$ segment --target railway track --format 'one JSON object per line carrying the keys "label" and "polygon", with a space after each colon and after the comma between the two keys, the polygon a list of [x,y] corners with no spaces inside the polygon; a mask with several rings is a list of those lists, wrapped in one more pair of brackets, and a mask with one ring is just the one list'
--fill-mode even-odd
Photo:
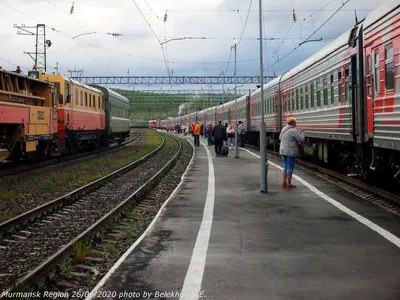
{"label": "railway track", "polygon": [[87,152],[66,156],[59,157],[35,163],[24,165],[15,166],[9,165],[9,168],[7,165],[3,166],[3,170],[0,169],[0,178],[8,176],[42,168],[48,166],[70,161],[77,159],[88,157],[96,155],[100,153],[109,152],[120,148],[121,147],[129,144],[136,140],[142,133],[135,133],[130,135],[129,139],[119,145],[115,144],[109,147],[89,152]]}
{"label": "railway track", "polygon": [[30,290],[53,271],[57,272],[64,259],[73,253],[77,246],[95,236],[99,237],[101,230],[131,207],[138,204],[173,166],[179,157],[182,150],[182,143],[174,137],[162,135],[163,142],[157,149],[138,160],[94,182],[6,222],[0,224],[0,262],[0,291],[11,290],[16,284]]}
{"label": "railway track", "polygon": [[[355,179],[339,173],[303,160],[297,159],[297,163],[305,170],[313,173],[343,188],[347,191],[359,197],[400,216],[400,197],[398,196]],[[280,157],[279,153],[267,149],[267,153],[276,157]],[[250,145],[247,146],[257,150],[260,148]]]}

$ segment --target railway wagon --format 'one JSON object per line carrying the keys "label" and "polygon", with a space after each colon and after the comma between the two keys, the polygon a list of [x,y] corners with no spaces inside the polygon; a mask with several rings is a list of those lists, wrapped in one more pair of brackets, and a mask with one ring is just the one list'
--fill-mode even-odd
{"label": "railway wagon", "polygon": [[105,111],[105,107],[103,99],[103,94],[100,90],[71,79],[59,74],[50,74],[40,73],[37,69],[27,73],[31,76],[54,83],[56,87],[58,98],[57,104],[58,124],[58,154],[74,153],[84,149],[94,149],[99,146],[107,146],[109,143],[109,139],[105,133],[105,126],[106,122]]}
{"label": "railway wagon", "polygon": [[[125,97],[117,93],[106,87],[96,85],[92,86],[103,92],[103,101],[105,109],[105,129],[108,136],[112,141],[116,141],[119,143],[123,142],[125,138],[129,137],[130,130],[129,109],[129,100]],[[152,120],[154,123],[154,128],[156,124],[156,120]]]}
{"label": "railway wagon", "polygon": [[[260,88],[237,100],[237,119],[247,121],[248,137],[255,144],[259,144],[259,124],[263,114],[266,125],[267,145],[279,150],[279,134],[288,117],[294,116],[297,120],[297,126],[305,128],[306,143],[301,154],[326,163],[333,168],[364,179],[369,177],[382,179],[399,184],[400,178],[400,2],[396,0],[386,0],[362,21],[307,59],[270,82],[264,85],[264,111],[261,111],[261,97]],[[215,111],[215,119],[229,120],[229,108],[235,111],[233,100],[225,105],[209,108],[206,113]],[[228,108],[228,117],[224,114]]]}
{"label": "railway wagon", "polygon": [[57,113],[55,87],[51,83],[33,78],[14,72],[5,71],[0,68],[0,163],[6,160],[17,161],[23,159],[41,159],[50,154],[50,151],[54,144],[57,131]]}

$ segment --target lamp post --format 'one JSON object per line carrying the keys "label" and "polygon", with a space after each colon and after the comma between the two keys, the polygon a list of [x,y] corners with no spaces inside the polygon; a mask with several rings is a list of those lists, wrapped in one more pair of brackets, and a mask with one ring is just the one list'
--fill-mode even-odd
{"label": "lamp post", "polygon": [[259,23],[260,45],[260,85],[261,107],[261,111],[260,134],[260,154],[261,174],[260,178],[261,188],[261,193],[268,193],[266,181],[267,174],[265,146],[266,142],[266,132],[264,116],[264,103],[263,80],[263,63],[262,32],[263,28],[262,27],[262,0],[259,0]]}
{"label": "lamp post", "polygon": [[234,41],[234,47],[233,45],[235,57],[235,99],[235,158],[239,158],[238,139],[238,129],[237,110],[237,43],[238,42]]}

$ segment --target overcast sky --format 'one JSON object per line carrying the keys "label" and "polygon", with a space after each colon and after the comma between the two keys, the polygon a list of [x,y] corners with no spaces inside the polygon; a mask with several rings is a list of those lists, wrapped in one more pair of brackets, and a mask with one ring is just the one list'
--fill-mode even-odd
{"label": "overcast sky", "polygon": [[[52,45],[47,51],[47,72],[54,72],[57,61],[62,74],[69,75],[68,70],[83,68],[84,76],[97,75],[128,75],[134,76],[149,75],[166,76],[168,71],[177,76],[218,76],[224,69],[227,76],[232,76],[234,69],[234,55],[231,48],[235,39],[239,42],[237,51],[238,75],[259,75],[259,35],[258,0],[82,0],[74,1],[73,14],[70,13],[73,1],[59,0],[0,0],[1,17],[0,22],[0,64],[5,69],[15,69],[16,64],[26,68],[31,68],[33,64],[32,58],[22,52],[35,51],[35,36],[16,35],[18,30],[12,24],[34,26],[40,22],[47,26],[47,39],[52,40]],[[355,21],[354,10],[356,8],[359,21],[363,18],[381,3],[381,0],[330,0],[263,0],[264,37],[277,39],[264,41],[264,68],[268,71],[263,75],[278,75],[293,67],[352,27]],[[343,3],[347,3],[329,21],[310,38],[323,40],[304,44],[286,58],[282,58],[328,20]],[[184,86],[173,86],[173,89],[209,89],[208,85]],[[160,89],[161,86],[137,85],[129,89]],[[161,46],[160,43],[176,38],[206,38],[169,41]],[[293,23],[292,16],[294,8],[298,20]],[[115,37],[107,33],[119,33],[120,37]],[[167,13],[167,22],[162,21]],[[214,89],[222,88],[215,85]],[[170,85],[162,88],[169,89]]]}

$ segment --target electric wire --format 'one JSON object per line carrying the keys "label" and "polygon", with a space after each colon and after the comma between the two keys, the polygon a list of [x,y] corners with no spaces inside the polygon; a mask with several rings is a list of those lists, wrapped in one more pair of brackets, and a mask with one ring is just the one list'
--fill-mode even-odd
{"label": "electric wire", "polygon": [[271,66],[268,67],[270,68],[274,66],[281,61],[287,57],[295,51],[302,45],[306,42],[317,32],[331,19],[336,15],[336,13],[340,11],[350,0],[346,0],[346,1],[342,3],[342,4],[335,12],[312,33],[301,43],[277,61]]}
{"label": "electric wire", "polygon": [[247,14],[245,22],[240,38],[238,42],[237,46],[238,48],[240,44],[244,34],[246,27],[250,11],[252,3],[252,0],[250,0],[249,8]]}
{"label": "electric wire", "polygon": [[149,27],[154,36],[157,40],[159,43],[161,47],[164,60],[166,69],[167,71],[168,76],[171,77],[171,75],[167,62],[166,57],[165,55],[163,46],[160,40],[155,33],[153,29],[149,23],[141,10],[137,4],[135,0],[132,0],[138,9],[141,15]]}

